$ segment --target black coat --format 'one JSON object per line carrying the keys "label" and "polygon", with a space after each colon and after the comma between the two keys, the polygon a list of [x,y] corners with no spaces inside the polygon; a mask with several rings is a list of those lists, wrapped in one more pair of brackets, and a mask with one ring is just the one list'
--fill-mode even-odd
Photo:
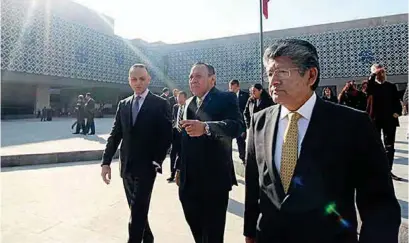
{"label": "black coat", "polygon": [[250,127],[251,116],[252,118],[253,114],[258,112],[264,109],[273,105],[274,105],[274,103],[271,97],[267,94],[263,95],[261,95],[259,104],[257,107],[257,100],[255,99],[249,98],[244,111],[244,118],[247,129],[248,128]]}
{"label": "black coat", "polygon": [[[244,222],[244,234],[249,237],[259,237],[257,243],[281,242],[290,243],[357,243],[357,222],[355,204],[355,196],[362,222],[359,242],[384,243],[397,243],[401,217],[399,204],[396,198],[385,151],[379,136],[367,114],[317,98],[307,130],[301,146],[301,150],[294,173],[294,178],[286,195],[282,186],[280,176],[274,162],[274,151],[281,106],[275,105],[255,114],[248,136],[248,145],[246,169],[246,188]],[[340,221],[340,217],[348,223],[345,227]],[[328,140],[328,130],[332,134]],[[327,208],[333,207],[337,213]]]}
{"label": "black coat", "polygon": [[237,184],[233,165],[232,152],[232,139],[238,137],[243,128],[243,124],[240,113],[236,96],[230,92],[222,92],[213,87],[208,93],[199,109],[196,104],[196,97],[192,97],[187,101],[185,111],[186,119],[195,119],[207,122],[210,128],[211,136],[203,135],[199,137],[191,137],[182,129],[181,155],[180,168],[180,190],[189,191],[195,193],[226,191],[231,190],[233,184]]}
{"label": "black coat", "polygon": [[121,143],[120,152],[120,168],[121,176],[128,174],[138,176],[142,176],[155,170],[153,161],[161,165],[166,157],[167,151],[170,146],[172,137],[172,125],[171,110],[168,102],[164,99],[149,92],[144,101],[141,107],[134,125],[132,123],[132,109],[133,95],[119,102],[113,126],[110,134],[107,140],[107,144],[103,154],[102,165],[109,165],[120,143]]}
{"label": "black coat", "polygon": [[399,94],[397,90],[396,85],[386,81],[382,84],[376,83],[375,79],[375,75],[371,75],[368,80],[367,93],[368,98],[367,103],[367,111],[371,118],[377,121],[386,125],[395,126],[399,126],[399,119],[393,117],[393,114],[396,113],[401,116],[402,112],[402,106],[401,106]]}
{"label": "black coat", "polygon": [[90,119],[94,118],[95,114],[94,115],[95,111],[95,103],[94,99],[90,98],[85,104],[85,115],[86,115],[88,119]]}

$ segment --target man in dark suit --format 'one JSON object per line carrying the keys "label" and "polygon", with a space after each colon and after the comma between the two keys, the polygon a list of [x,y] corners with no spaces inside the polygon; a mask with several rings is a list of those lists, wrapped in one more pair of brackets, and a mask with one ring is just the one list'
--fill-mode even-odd
{"label": "man in dark suit", "polygon": [[[379,137],[367,114],[359,111],[322,100],[314,92],[319,82],[320,69],[317,52],[314,46],[307,41],[292,39],[278,41],[264,52],[264,62],[269,82],[270,93],[274,102],[278,104],[260,111],[253,116],[249,132],[246,171],[246,187],[244,225],[244,233],[247,243],[301,243],[397,243],[401,218],[400,207],[395,195],[385,152]],[[359,239],[357,235],[357,213],[355,207],[355,200],[362,222]],[[332,134],[328,138],[328,130]]]}
{"label": "man in dark suit", "polygon": [[173,108],[173,132],[172,147],[170,155],[170,163],[171,175],[169,179],[168,177],[168,182],[173,182],[175,178],[176,168],[175,166],[176,160],[180,155],[181,145],[181,136],[182,128],[180,122],[183,118],[183,114],[185,109],[185,105],[187,97],[187,93],[183,91],[179,91],[181,92],[178,92],[177,97],[178,104],[175,104]]}
{"label": "man in dark suit", "polygon": [[396,85],[386,81],[386,71],[382,65],[378,64],[374,64],[371,68],[371,75],[369,78],[366,91],[367,93],[367,111],[372,119],[379,133],[379,137],[383,132],[383,140],[388,158],[391,175],[394,180],[401,180],[403,179],[393,174],[392,171],[395,149],[394,149],[396,129],[399,125],[399,116],[402,115],[402,107],[400,101],[400,97]]}
{"label": "man in dark suit", "polygon": [[238,136],[243,129],[243,124],[236,97],[230,92],[222,92],[215,88],[216,78],[214,69],[211,65],[203,63],[195,63],[191,70],[189,80],[190,88],[194,96],[188,99],[182,123],[183,128],[182,135],[181,159],[176,179],[179,186],[179,194],[186,220],[189,225],[196,243],[223,243],[227,207],[229,198],[229,192],[234,184],[238,185],[235,176],[232,158],[232,139]]}
{"label": "man in dark suit", "polygon": [[86,100],[85,107],[85,111],[87,119],[86,124],[86,131],[88,134],[89,135],[94,135],[95,133],[95,124],[94,120],[95,114],[95,102],[93,98],[91,97],[91,93],[87,93],[85,97],[85,102]]}
{"label": "man in dark suit", "polygon": [[106,147],[103,155],[101,176],[106,184],[110,184],[111,174],[110,162],[121,142],[120,155],[120,173],[122,177],[127,199],[131,213],[131,217],[129,223],[129,236],[128,243],[139,243],[143,241],[145,243],[153,243],[154,239],[147,218],[152,190],[157,172],[161,173],[161,166],[166,156],[167,151],[170,145],[172,134],[172,127],[171,114],[169,103],[164,99],[151,93],[147,88],[151,79],[144,64],[135,64],[130,68],[129,75],[129,83],[134,92],[133,95],[119,102],[112,130],[108,138]]}
{"label": "man in dark suit", "polygon": [[[239,106],[240,112],[242,115],[243,123],[244,121],[244,116],[243,114],[247,103],[249,98],[249,93],[245,92],[240,89],[240,84],[238,80],[234,79],[229,82],[229,91],[234,93],[236,95]],[[246,130],[244,126],[242,133],[236,139],[237,144],[239,152],[239,157],[243,162],[243,164],[245,159],[245,155],[246,141],[245,143],[246,137]]]}
{"label": "man in dark suit", "polygon": [[177,99],[179,91],[178,89],[173,89],[172,94],[173,92],[173,96],[168,99],[169,102],[171,107],[173,108],[175,104],[176,105],[178,103]]}

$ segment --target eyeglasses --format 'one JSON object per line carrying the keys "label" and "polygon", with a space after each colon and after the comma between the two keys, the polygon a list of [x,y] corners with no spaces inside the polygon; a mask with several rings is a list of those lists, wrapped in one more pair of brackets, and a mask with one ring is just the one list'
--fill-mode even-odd
{"label": "eyeglasses", "polygon": [[287,79],[291,77],[291,70],[299,70],[299,68],[289,68],[287,69],[277,69],[272,72],[273,71],[269,71],[267,74],[268,77],[270,78]]}

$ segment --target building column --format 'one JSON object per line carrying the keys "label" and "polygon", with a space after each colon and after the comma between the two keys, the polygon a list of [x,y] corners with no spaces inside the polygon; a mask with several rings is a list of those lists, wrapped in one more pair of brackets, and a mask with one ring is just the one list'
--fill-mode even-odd
{"label": "building column", "polygon": [[50,108],[50,86],[48,85],[37,85],[36,90],[36,96],[35,113],[39,110],[41,111],[44,107],[49,108]]}

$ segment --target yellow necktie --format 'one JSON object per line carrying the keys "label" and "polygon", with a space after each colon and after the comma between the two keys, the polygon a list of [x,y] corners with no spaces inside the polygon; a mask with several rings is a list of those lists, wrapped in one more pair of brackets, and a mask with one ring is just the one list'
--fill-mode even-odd
{"label": "yellow necktie", "polygon": [[198,97],[196,97],[197,101],[196,99],[197,104],[197,108],[201,108],[200,107],[202,103],[202,99]]}
{"label": "yellow necktie", "polygon": [[298,121],[301,117],[300,113],[294,112],[288,113],[289,122],[284,135],[284,139],[282,147],[281,163],[280,168],[280,175],[282,183],[285,193],[287,193],[292,179],[298,156]]}

